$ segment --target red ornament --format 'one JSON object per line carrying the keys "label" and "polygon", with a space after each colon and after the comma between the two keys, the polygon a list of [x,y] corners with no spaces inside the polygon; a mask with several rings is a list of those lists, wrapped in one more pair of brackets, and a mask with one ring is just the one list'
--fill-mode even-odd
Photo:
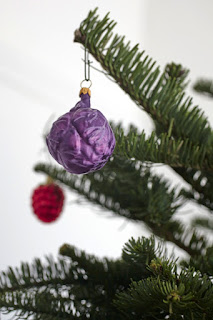
{"label": "red ornament", "polygon": [[64,196],[62,189],[57,185],[53,183],[49,183],[51,184],[41,185],[35,189],[32,196],[32,205],[34,213],[35,213],[39,220],[40,220],[47,223],[54,221],[58,218],[63,208]]}

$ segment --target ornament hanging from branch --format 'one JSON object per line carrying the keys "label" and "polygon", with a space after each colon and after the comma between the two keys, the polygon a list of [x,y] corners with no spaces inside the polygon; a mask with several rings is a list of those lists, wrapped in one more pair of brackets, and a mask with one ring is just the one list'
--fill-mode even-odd
{"label": "ornament hanging from branch", "polygon": [[39,220],[43,222],[48,223],[52,222],[59,218],[60,215],[62,211],[64,200],[64,195],[63,191],[58,185],[54,183],[52,179],[48,177],[47,182],[46,184],[42,185],[41,185],[34,190],[32,196],[32,205],[33,211]]}
{"label": "ornament hanging from branch", "polygon": [[[53,158],[66,169],[69,173],[80,174],[87,173],[101,169],[108,161],[115,147],[115,138],[112,130],[107,120],[99,110],[93,109],[90,106],[90,99],[91,93],[90,88],[92,83],[90,79],[90,64],[86,47],[85,48],[85,78],[81,83],[81,89],[79,95],[81,99],[69,112],[63,115],[57,120],[53,124],[49,134],[47,136],[46,140],[49,151]],[[90,82],[88,88],[82,86],[84,81]],[[88,65],[88,73],[87,75],[86,68]]]}

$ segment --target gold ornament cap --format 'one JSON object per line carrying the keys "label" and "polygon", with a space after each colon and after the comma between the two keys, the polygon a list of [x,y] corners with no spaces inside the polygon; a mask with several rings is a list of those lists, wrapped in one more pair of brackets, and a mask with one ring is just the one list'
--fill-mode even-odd
{"label": "gold ornament cap", "polygon": [[50,184],[54,184],[54,179],[52,177],[48,176],[47,175],[46,184],[46,185]]}
{"label": "gold ornament cap", "polygon": [[81,94],[85,94],[83,95],[88,94],[90,97],[91,95],[91,90],[88,88],[85,87],[81,88],[79,95],[80,98]]}

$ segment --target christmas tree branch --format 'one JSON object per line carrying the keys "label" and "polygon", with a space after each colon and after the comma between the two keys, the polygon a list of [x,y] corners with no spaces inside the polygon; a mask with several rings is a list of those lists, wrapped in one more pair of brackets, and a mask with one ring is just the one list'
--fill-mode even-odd
{"label": "christmas tree branch", "polygon": [[182,260],[181,262],[181,266],[185,268],[187,268],[194,267],[198,272],[199,270],[202,274],[206,274],[211,277],[212,277],[213,271],[213,246],[211,246],[207,248],[205,255],[199,255],[192,257],[188,260]]}
{"label": "christmas tree branch", "polygon": [[[105,258],[101,260],[92,255],[85,254],[85,252],[68,245],[63,245],[60,250],[60,253],[67,257],[63,259],[59,258],[58,262],[48,259],[45,266],[37,258],[32,265],[22,264],[20,268],[10,269],[0,278],[1,287],[0,296],[0,308],[4,310],[13,311],[17,311],[16,316],[20,319],[25,317],[34,316],[34,319],[68,319],[76,319],[80,317],[85,320],[89,316],[93,319],[124,319],[118,312],[112,304],[116,293],[128,288],[131,279],[137,281],[143,278],[149,277],[152,272],[146,268],[162,251],[160,247],[155,246],[154,237],[150,239],[142,238],[136,241],[133,239],[126,244],[123,251],[123,260],[118,260],[114,261]],[[67,280],[66,286],[59,281],[57,285],[53,285],[60,272],[63,280],[65,272]],[[52,287],[48,282],[43,282],[43,278],[53,279]],[[31,287],[25,290],[25,283],[31,283]],[[35,284],[41,284],[41,287],[35,287]],[[133,258],[134,256],[134,263],[132,266]]]}
{"label": "christmas tree branch", "polygon": [[166,280],[162,278],[163,266],[160,262],[153,262],[152,266],[155,276],[137,282],[133,282],[128,290],[117,295],[117,298],[114,303],[122,312],[127,315],[128,319],[149,319],[149,316],[158,319],[198,319],[211,319],[213,310],[212,306],[213,298],[213,286],[210,279],[206,276],[202,277],[199,272],[195,273],[193,269],[181,272],[179,276],[175,270],[170,269],[170,280]]}
{"label": "christmas tree branch", "polygon": [[191,223],[192,225],[192,226],[196,227],[198,226],[206,229],[212,232],[213,230],[213,221],[211,217],[211,219],[205,218],[194,218]]}
{"label": "christmas tree branch", "polygon": [[200,93],[209,97],[213,98],[213,81],[211,80],[199,79],[201,80],[199,80],[194,84],[193,89],[199,93]]}
{"label": "christmas tree branch", "polygon": [[[135,129],[129,129],[127,134],[124,134],[124,130],[119,126],[113,125],[116,139],[116,143],[115,154],[125,157],[143,162],[148,161],[155,163],[164,163],[176,168],[187,168],[213,170],[213,162],[211,150],[205,148],[205,146],[194,145],[189,140],[175,139],[171,137],[170,133],[161,133],[158,137],[154,131],[149,138],[146,138],[145,132],[140,133]],[[172,129],[173,120],[170,127]]]}
{"label": "christmas tree branch", "polygon": [[177,173],[183,177],[185,181],[191,185],[191,190],[187,191],[183,189],[180,193],[187,199],[193,200],[195,202],[204,206],[210,210],[211,212],[213,209],[213,195],[212,191],[213,179],[213,175],[211,172],[203,171],[199,171],[189,168],[186,169],[182,168],[173,168]]}
{"label": "christmas tree branch", "polygon": [[[154,131],[148,139],[143,131],[141,134],[138,129],[132,125],[130,125],[125,134],[121,124],[115,125],[112,121],[111,125],[115,133],[116,139],[116,147],[114,153],[120,156],[144,162],[149,161],[155,163],[164,163],[170,165],[174,171],[180,175],[192,187],[190,191],[182,190],[182,196],[188,199],[193,200],[211,210],[213,209],[213,196],[211,188],[213,181],[213,175],[210,171],[211,164],[213,163],[213,158],[211,161],[212,153],[207,154],[208,151],[201,147],[191,145],[189,141],[185,141],[181,140],[177,141],[172,138],[169,133],[160,133],[158,136]],[[204,171],[204,167],[208,167],[208,170]],[[206,164],[203,163],[205,158]],[[194,168],[198,165],[197,169]]]}
{"label": "christmas tree branch", "polygon": [[[23,290],[29,288],[41,288],[45,286],[54,288],[59,285],[61,286],[70,284],[75,283],[78,272],[77,267],[62,259],[59,259],[57,263],[50,257],[46,257],[46,264],[42,264],[41,260],[37,259],[30,265],[27,263],[22,263],[20,269],[15,269],[11,268],[6,272],[2,272],[0,275],[0,293],[5,292],[10,292],[18,290]],[[77,281],[81,281],[80,278],[80,273]],[[82,282],[84,281],[82,277]]]}
{"label": "christmas tree branch", "polygon": [[140,164],[132,161],[118,158],[114,159],[113,159],[101,170],[97,172],[79,177],[79,176],[72,175],[65,171],[48,165],[39,164],[34,168],[36,171],[46,173],[54,179],[63,183],[83,196],[91,202],[99,205],[103,208],[110,210],[119,215],[132,220],[143,221],[147,218],[147,221],[160,225],[166,224],[167,222],[181,205],[181,200],[174,189],[169,190],[169,186],[168,182],[150,173],[151,172]]}
{"label": "christmas tree branch", "polygon": [[[57,296],[50,292],[45,291],[41,292],[37,291],[19,291],[15,292],[4,293],[0,294],[0,308],[2,311],[7,310],[7,314],[9,312],[16,311],[15,319],[27,319],[33,316],[33,319],[48,320],[53,320],[64,319],[66,320],[71,319],[75,320],[80,318],[74,315],[73,301],[69,298],[65,298]],[[85,314],[81,319],[88,319]]]}
{"label": "christmas tree branch", "polygon": [[[101,319],[102,310],[108,307],[114,297],[116,290],[125,288],[129,285],[130,277],[136,278],[134,274],[128,271],[127,265],[118,261],[108,261],[109,271],[106,267],[106,259],[101,262],[93,256],[85,256],[85,252],[79,252],[76,255],[76,249],[73,250],[72,260],[65,259],[55,262],[51,259],[47,259],[47,265],[43,265],[38,259],[32,265],[22,264],[20,268],[12,269],[10,267],[8,272],[4,272],[0,279],[1,286],[0,295],[0,308],[3,306],[11,311],[16,310],[22,310],[22,316],[28,316],[28,310],[33,314],[37,314],[38,318],[41,314],[41,319],[49,319],[55,315],[64,318],[71,315],[71,319],[75,319],[73,311],[77,310],[77,314],[81,311],[81,319],[89,313],[93,318],[97,313],[94,306],[100,307],[99,318]],[[118,283],[114,286],[115,278]],[[69,296],[69,298],[65,298],[65,294]],[[88,303],[82,303],[82,301],[88,301]],[[87,306],[90,301],[90,307]],[[111,314],[112,312],[113,307],[111,307]]]}
{"label": "christmas tree branch", "polygon": [[[39,283],[42,275],[46,274],[47,278],[55,277],[60,270],[62,258],[57,262],[48,263],[46,267],[37,261],[35,269],[35,262],[30,266],[26,267],[23,273],[23,266],[14,270],[10,268],[8,272],[4,273],[4,281],[0,278],[1,287],[0,298],[0,310],[17,311],[16,316],[19,320],[28,318],[49,320],[64,319],[75,319],[124,320],[128,315],[128,319],[141,319],[148,320],[171,318],[173,313],[185,320],[191,319],[188,315],[192,315],[194,320],[200,320],[203,315],[210,320],[213,313],[213,286],[209,278],[200,274],[193,269],[183,270],[178,275],[176,262],[166,257],[162,244],[156,245],[153,235],[149,240],[143,237],[136,240],[132,239],[123,246],[122,259],[114,261],[105,258],[101,260],[95,257],[68,245],[63,245],[59,252],[65,256],[63,268],[66,269],[66,274],[73,274],[73,269],[76,273],[74,282],[65,286],[60,284],[54,287],[49,287],[44,284],[39,288],[33,286],[35,282]],[[7,292],[7,289],[13,286],[17,287],[17,281],[14,277],[15,272],[20,276],[19,282],[23,284],[29,276],[33,288],[26,290],[20,287],[19,290]],[[85,283],[78,281],[81,276]],[[159,309],[161,310],[159,319]],[[7,283],[5,287],[3,282]]]}
{"label": "christmas tree branch", "polygon": [[[167,182],[163,181],[159,177],[151,175],[149,171],[145,170],[137,163],[137,169],[135,163],[122,158],[110,161],[101,171],[80,177],[70,174],[64,170],[42,164],[38,164],[35,168],[36,171],[45,173],[54,179],[66,185],[73,190],[77,191],[78,193],[90,202],[100,206],[100,207],[111,211],[123,217],[133,220],[140,221],[146,224],[154,234],[168,241],[172,242],[185,251],[191,256],[201,254],[201,247],[206,248],[206,242],[204,238],[192,232],[189,240],[190,233],[177,221],[172,221],[171,218],[181,204],[181,199],[176,194],[174,190],[168,190]],[[199,246],[195,247],[196,240]]]}
{"label": "christmas tree branch", "polygon": [[155,225],[152,224],[150,227],[154,234],[168,241],[173,243],[183,250],[187,253],[192,257],[201,256],[205,256],[207,247],[208,247],[208,243],[207,239],[203,236],[198,234],[198,232],[194,229],[190,229],[183,226],[180,222],[176,220],[177,221],[169,221],[166,225],[161,228],[159,228]]}
{"label": "christmas tree branch", "polygon": [[164,132],[168,131],[173,118],[173,125],[171,135],[183,139],[189,139],[194,145],[210,146],[212,139],[212,133],[210,128],[206,119],[198,108],[192,108],[192,101],[188,98],[184,100],[183,86],[181,87],[180,83],[174,75],[174,72],[170,74],[167,70],[160,76],[159,68],[154,68],[155,64],[148,56],[142,59],[144,52],[140,53],[137,45],[131,49],[129,42],[124,44],[124,38],[117,35],[113,36],[114,21],[110,21],[108,15],[101,21],[96,13],[97,9],[90,12],[87,18],[81,24],[80,29],[76,30],[74,41],[83,44],[107,72],[118,84],[133,100],[137,105],[141,107],[157,122],[164,127]]}

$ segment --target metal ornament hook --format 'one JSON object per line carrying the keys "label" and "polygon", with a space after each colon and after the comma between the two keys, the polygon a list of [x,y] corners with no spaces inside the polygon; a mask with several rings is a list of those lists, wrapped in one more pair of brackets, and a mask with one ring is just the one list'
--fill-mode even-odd
{"label": "metal ornament hook", "polygon": [[81,81],[80,86],[82,88],[86,86],[82,84],[85,82],[89,82],[89,85],[86,87],[89,88],[92,86],[92,81],[89,79],[85,79]]}
{"label": "metal ornament hook", "polygon": [[89,83],[87,87],[88,88],[90,88],[92,84],[92,81],[90,79],[90,67],[91,61],[89,59],[89,53],[87,47],[87,39],[85,43],[84,60],[84,79],[80,84],[81,88],[83,88],[83,83],[84,81],[89,82]]}

